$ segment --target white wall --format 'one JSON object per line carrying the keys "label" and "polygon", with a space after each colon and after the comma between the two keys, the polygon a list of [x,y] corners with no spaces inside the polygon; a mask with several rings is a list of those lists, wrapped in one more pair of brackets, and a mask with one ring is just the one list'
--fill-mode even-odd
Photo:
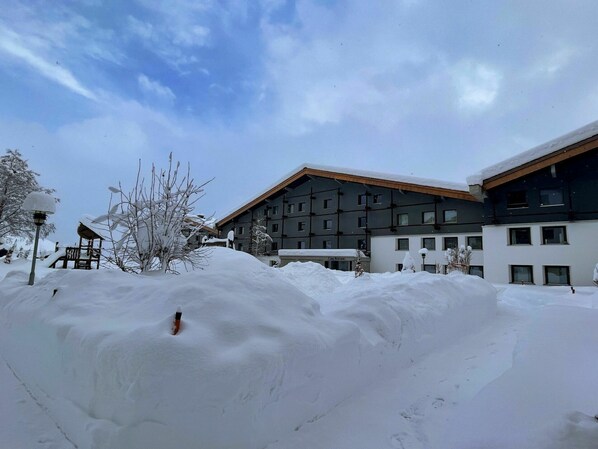
{"label": "white wall", "polygon": [[[598,221],[592,221],[539,223],[483,226],[484,262],[484,276],[489,282],[498,283],[510,283],[510,265],[533,265],[533,278],[535,284],[541,285],[545,284],[543,267],[547,265],[570,266],[570,277],[572,285],[584,286],[593,285],[592,280],[593,269],[598,260]],[[566,226],[568,244],[555,244],[543,245],[541,237],[541,226]],[[509,245],[509,228],[518,228],[527,227],[531,228],[531,245]]]}
{"label": "white wall", "polygon": [[[428,251],[425,261],[426,265],[429,264],[433,265],[439,263],[446,266],[446,260],[444,256],[443,243],[443,237],[458,237],[458,246],[467,245],[467,237],[472,236],[480,236],[480,233],[468,233],[466,234],[429,234],[409,236],[379,236],[371,238],[371,272],[392,272],[396,271],[396,265],[402,263],[405,256],[406,251],[396,251],[396,242],[397,238],[409,238],[409,252],[415,262],[417,271],[421,270],[422,262],[422,257],[418,252],[422,247],[422,238],[436,238],[436,251]],[[471,265],[484,265],[483,250],[474,250],[473,252]]]}

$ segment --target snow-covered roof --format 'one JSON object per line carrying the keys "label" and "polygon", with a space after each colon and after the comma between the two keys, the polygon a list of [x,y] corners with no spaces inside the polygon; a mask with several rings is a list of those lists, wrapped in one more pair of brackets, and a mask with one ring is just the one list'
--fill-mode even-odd
{"label": "snow-covered roof", "polygon": [[292,257],[352,257],[367,258],[363,252],[355,249],[281,249],[277,251],[279,256]]}
{"label": "snow-covered roof", "polygon": [[466,199],[475,200],[469,194],[468,184],[458,183],[426,178],[399,175],[379,172],[312,164],[303,164],[284,176],[253,197],[241,206],[232,210],[217,222],[218,226],[253,206],[263,199],[283,188],[303,175],[309,175],[340,179],[374,185],[379,185],[391,183],[393,188],[399,188],[409,191],[416,191]]}
{"label": "snow-covered roof", "polygon": [[100,237],[105,240],[110,238],[109,231],[105,223],[100,223],[94,222],[95,217],[88,215],[84,215],[80,218],[79,222],[83,225],[91,230]]}
{"label": "snow-covered roof", "polygon": [[591,123],[541,145],[537,146],[505,160],[484,169],[477,173],[467,177],[467,181],[468,185],[482,185],[484,181],[491,178],[551,154],[557,152],[591,137],[598,135],[598,120]]}

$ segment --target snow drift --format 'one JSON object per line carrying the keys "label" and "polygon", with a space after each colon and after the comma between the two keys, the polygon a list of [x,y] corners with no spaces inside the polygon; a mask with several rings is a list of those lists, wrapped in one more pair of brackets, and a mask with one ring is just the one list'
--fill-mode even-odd
{"label": "snow drift", "polygon": [[[174,447],[237,448],[261,448],[310,420],[314,420],[391,369],[480,324],[494,313],[497,292],[488,284],[475,276],[444,276],[419,273],[412,275],[363,276],[336,288],[330,295],[321,294],[321,305],[291,284],[280,270],[267,267],[249,255],[216,247],[206,270],[178,275],[140,276],[114,271],[54,271],[29,288],[25,273],[11,272],[5,277],[0,294],[0,346],[5,359],[70,438],[81,448],[144,449]],[[170,335],[170,325],[177,306],[182,305],[183,323],[179,336]]]}

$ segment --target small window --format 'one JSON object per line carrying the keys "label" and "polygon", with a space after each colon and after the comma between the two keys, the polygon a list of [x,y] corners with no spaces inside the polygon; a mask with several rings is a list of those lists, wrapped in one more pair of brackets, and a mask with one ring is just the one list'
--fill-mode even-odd
{"label": "small window", "polygon": [[567,244],[566,227],[564,226],[552,226],[550,227],[542,227],[542,240],[543,244]]}
{"label": "small window", "polygon": [[553,189],[540,189],[540,206],[551,206],[562,205],[564,204],[563,197],[564,197],[562,188],[557,188]]}
{"label": "small window", "polygon": [[273,206],[272,209],[272,215],[278,215],[279,207],[277,206]]}
{"label": "small window", "polygon": [[529,265],[511,265],[511,283],[518,283],[533,284],[533,267]]}
{"label": "small window", "polygon": [[483,266],[469,266],[469,274],[478,276],[482,278],[484,277],[483,268]]}
{"label": "small window", "polygon": [[358,239],[357,242],[357,248],[360,250],[367,250],[367,240],[365,239]]}
{"label": "small window", "polygon": [[510,245],[531,245],[531,232],[530,228],[509,228],[509,241]]}
{"label": "small window", "polygon": [[455,210],[444,210],[443,213],[443,221],[446,223],[456,223],[457,221],[457,211]]}
{"label": "small window", "polygon": [[305,227],[306,223],[301,221],[297,223],[298,227],[297,226],[298,231],[304,231],[305,229]]}
{"label": "small window", "polygon": [[297,249],[305,249],[306,247],[306,242],[304,241],[298,241],[297,244]]}
{"label": "small window", "polygon": [[408,214],[406,213],[402,213],[397,215],[397,225],[400,226],[407,226],[409,223],[408,218]]}
{"label": "small window", "polygon": [[401,263],[397,264],[396,265],[396,271],[402,271],[403,267],[403,264]]}
{"label": "small window", "polygon": [[332,228],[332,220],[330,219],[324,219],[323,222],[323,229],[326,230],[331,230]]}
{"label": "small window", "polygon": [[367,226],[367,218],[364,216],[360,217],[358,217],[358,227],[361,228],[366,228]]}
{"label": "small window", "polygon": [[481,250],[483,249],[482,242],[482,236],[470,236],[468,237],[467,238],[467,246],[471,247],[472,250]]}
{"label": "small window", "polygon": [[435,249],[435,238],[422,238],[422,248],[425,248],[431,251],[434,251]]}
{"label": "small window", "polygon": [[357,200],[358,205],[366,205],[367,203],[367,195],[365,194],[359,194]]}
{"label": "small window", "polygon": [[278,232],[279,228],[279,224],[278,223],[274,223],[271,225],[271,229],[273,233]]}
{"label": "small window", "polygon": [[244,228],[243,226],[239,226],[237,229],[237,235],[243,235],[244,233]]}
{"label": "small window", "polygon": [[527,194],[526,190],[518,190],[520,191],[507,192],[507,208],[523,208],[528,207]]}
{"label": "small window", "polygon": [[265,216],[268,216],[269,214],[269,209],[267,208],[265,208],[263,212],[264,217]]}
{"label": "small window", "polygon": [[409,249],[409,239],[405,238],[397,238],[396,241],[396,250],[399,251],[408,251]]}
{"label": "small window", "polygon": [[374,194],[373,197],[373,203],[376,204],[382,204],[382,194]]}
{"label": "small window", "polygon": [[432,264],[424,264],[423,267],[423,271],[425,271],[432,274],[436,274],[436,265]]}
{"label": "small window", "polygon": [[243,251],[243,245],[242,243],[238,243],[237,246],[237,250],[239,251]]}
{"label": "small window", "polygon": [[325,249],[331,249],[332,247],[332,241],[330,240],[324,240],[322,243],[322,248]]}
{"label": "small window", "polygon": [[569,266],[544,266],[545,283],[549,285],[570,285]]}
{"label": "small window", "polygon": [[444,237],[443,240],[443,248],[444,250],[451,249],[456,249],[458,246],[458,237]]}
{"label": "small window", "polygon": [[323,209],[328,209],[330,207],[331,203],[332,200],[330,199],[324,199],[323,202]]}
{"label": "small window", "polygon": [[295,205],[293,204],[288,204],[287,207],[287,213],[294,213],[295,209]]}
{"label": "small window", "polygon": [[435,224],[435,212],[433,211],[426,211],[428,212],[423,212],[422,217],[422,223],[425,224]]}
{"label": "small window", "polygon": [[299,202],[298,205],[298,212],[302,212],[305,211],[305,204],[307,203],[303,202]]}
{"label": "small window", "polygon": [[271,250],[273,251],[277,251],[278,249],[278,242],[272,242],[271,245]]}

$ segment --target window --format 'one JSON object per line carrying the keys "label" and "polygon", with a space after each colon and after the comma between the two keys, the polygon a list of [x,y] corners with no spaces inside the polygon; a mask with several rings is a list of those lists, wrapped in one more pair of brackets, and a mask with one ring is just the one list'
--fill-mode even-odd
{"label": "window", "polygon": [[483,270],[483,266],[469,266],[469,274],[478,276],[482,278],[484,277]]}
{"label": "window", "polygon": [[279,210],[279,207],[277,206],[273,206],[272,209],[272,215],[277,215]]}
{"label": "window", "polygon": [[409,249],[409,239],[405,238],[397,238],[396,241],[396,250],[399,251],[408,251]]}
{"label": "window", "polygon": [[404,213],[402,213],[397,215],[397,222],[398,226],[407,226],[408,224],[408,214]]}
{"label": "window", "polygon": [[297,249],[304,249],[306,248],[306,244],[305,241],[298,241],[297,244]]}
{"label": "window", "polygon": [[373,197],[373,203],[376,204],[381,204],[382,202],[382,194],[374,194]]}
{"label": "window", "polygon": [[544,266],[545,283],[551,285],[570,285],[569,266]]}
{"label": "window", "polygon": [[530,228],[510,228],[509,231],[509,241],[510,245],[531,245],[531,232]]}
{"label": "window", "polygon": [[507,192],[507,208],[521,208],[528,207],[527,194],[526,190],[518,190],[520,191]]}
{"label": "window", "polygon": [[403,264],[401,263],[397,264],[396,265],[396,271],[402,271],[403,267]]}
{"label": "window", "polygon": [[533,284],[533,267],[529,265],[511,265],[511,283],[526,283]]}
{"label": "window", "polygon": [[301,221],[297,223],[298,229],[297,227],[298,231],[304,231],[305,229],[305,225],[306,223]]}
{"label": "window", "polygon": [[324,199],[323,202],[323,209],[328,209],[330,206],[332,200],[330,199]]}
{"label": "window", "polygon": [[269,209],[267,208],[265,208],[263,212],[264,217],[265,216],[268,216],[269,214]]}
{"label": "window", "polygon": [[563,197],[564,197],[562,188],[557,188],[553,189],[540,189],[540,206],[549,206],[562,205],[564,204]]}
{"label": "window", "polygon": [[244,233],[244,228],[243,226],[239,226],[238,228],[237,226],[237,234],[239,235],[243,235]]}
{"label": "window", "polygon": [[272,242],[271,245],[271,250],[273,251],[277,251],[278,249],[278,242]]}
{"label": "window", "polygon": [[367,250],[367,240],[365,239],[358,239],[357,242],[357,248],[360,250]]}
{"label": "window", "polygon": [[432,274],[436,274],[436,266],[433,264],[424,264],[423,267],[423,271],[425,271]]}
{"label": "window", "polygon": [[483,249],[482,242],[482,236],[471,236],[467,237],[467,246],[471,247],[473,251],[474,250],[481,250]]}
{"label": "window", "polygon": [[325,249],[331,249],[332,247],[332,241],[330,240],[324,240],[322,243],[322,248]]}
{"label": "window", "polygon": [[295,205],[293,204],[288,204],[287,207],[287,213],[294,213]]}
{"label": "window", "polygon": [[422,238],[422,248],[425,248],[431,251],[434,251],[435,249],[435,238]]}
{"label": "window", "polygon": [[456,249],[458,246],[458,237],[444,237],[443,242],[443,248],[444,250],[451,249]]}
{"label": "window", "polygon": [[271,227],[273,233],[278,232],[279,228],[279,224],[277,223],[273,223]]}
{"label": "window", "polygon": [[425,224],[435,224],[435,212],[433,211],[426,211],[428,212],[423,212],[422,217],[422,223]]}
{"label": "window", "polygon": [[566,226],[552,226],[550,227],[542,227],[542,240],[543,244],[567,244],[566,230]]}
{"label": "window", "polygon": [[298,205],[298,212],[302,212],[305,211],[305,204],[307,203],[303,202],[299,202]]}
{"label": "window", "polygon": [[367,218],[364,216],[360,217],[358,217],[358,226],[359,228],[363,228],[367,227]]}
{"label": "window", "polygon": [[444,210],[443,213],[443,221],[446,223],[456,223],[457,221],[457,211],[455,210]]}
{"label": "window", "polygon": [[357,198],[358,205],[366,205],[367,203],[367,195],[365,194],[361,194],[359,195],[358,196],[358,200]]}
{"label": "window", "polygon": [[324,219],[323,222],[323,229],[326,230],[331,230],[332,228],[332,220],[330,219]]}
{"label": "window", "polygon": [[269,266],[272,267],[276,267],[277,265],[277,261],[275,260],[270,260],[269,262]]}
{"label": "window", "polygon": [[242,243],[238,243],[237,246],[237,250],[239,251],[243,251],[243,245]]}

